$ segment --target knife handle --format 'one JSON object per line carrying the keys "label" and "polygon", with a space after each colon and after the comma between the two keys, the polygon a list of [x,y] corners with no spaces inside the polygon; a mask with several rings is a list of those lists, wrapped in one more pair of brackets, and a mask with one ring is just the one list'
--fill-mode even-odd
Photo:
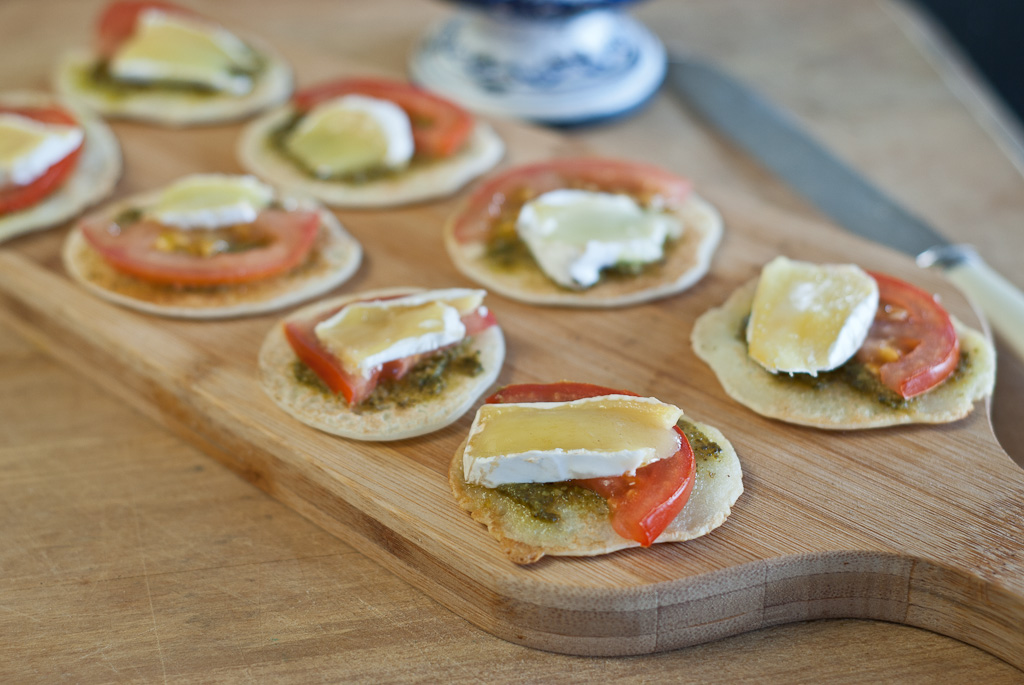
{"label": "knife handle", "polygon": [[945,273],[983,312],[992,327],[1004,342],[1013,349],[1020,359],[1024,360],[1024,294],[1014,285],[994,270],[979,256],[972,249],[963,260],[945,266]]}

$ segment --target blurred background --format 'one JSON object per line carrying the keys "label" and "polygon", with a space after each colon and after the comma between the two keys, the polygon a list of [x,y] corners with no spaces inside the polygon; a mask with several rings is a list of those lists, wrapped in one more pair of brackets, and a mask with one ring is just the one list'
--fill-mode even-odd
{"label": "blurred background", "polygon": [[986,77],[995,93],[1000,95],[1019,123],[1024,122],[1024,0],[913,0],[916,5],[927,11],[957,44],[976,69]]}

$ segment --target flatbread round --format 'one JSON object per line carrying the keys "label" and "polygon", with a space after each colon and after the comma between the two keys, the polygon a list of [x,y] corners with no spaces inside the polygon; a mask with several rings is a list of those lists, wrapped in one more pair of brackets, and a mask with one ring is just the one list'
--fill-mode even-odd
{"label": "flatbread round", "polygon": [[504,143],[488,124],[477,121],[468,141],[461,150],[450,157],[415,166],[395,175],[358,183],[314,179],[276,149],[272,142],[272,134],[292,118],[296,112],[291,105],[284,105],[259,117],[244,128],[238,142],[237,153],[241,165],[248,171],[278,186],[315,197],[330,206],[356,208],[390,207],[443,197],[454,193],[470,181],[495,166],[504,154]]}
{"label": "flatbread round", "polygon": [[974,402],[992,394],[995,380],[995,351],[990,341],[980,332],[970,328],[953,318],[966,367],[934,389],[907,402],[905,408],[893,408],[877,401],[870,395],[838,382],[815,388],[790,380],[785,374],[773,375],[748,357],[746,344],[742,334],[743,322],[750,312],[757,278],[738,288],[722,306],[710,310],[697,319],[690,337],[695,353],[712,368],[728,395],[759,414],[791,423],[827,429],[866,429],[912,423],[945,423],[963,418],[973,410]]}
{"label": "flatbread round", "polygon": [[65,54],[58,63],[54,76],[54,88],[63,96],[107,117],[136,120],[171,127],[180,127],[228,122],[244,118],[285,100],[292,91],[292,72],[285,60],[258,41],[248,38],[242,39],[264,59],[264,67],[254,79],[253,88],[246,94],[184,92],[179,90],[165,89],[140,90],[127,93],[107,93],[100,89],[88,86],[90,73],[97,63],[95,55],[85,51],[75,51]]}
{"label": "flatbread round", "polygon": [[698,196],[692,194],[675,212],[684,226],[683,236],[667,245],[663,262],[649,266],[641,274],[603,279],[590,288],[579,290],[564,288],[549,278],[532,260],[507,268],[496,265],[486,256],[484,241],[459,242],[455,234],[458,212],[447,222],[444,232],[445,246],[456,268],[465,275],[491,291],[528,304],[593,308],[626,306],[662,298],[685,290],[700,280],[709,270],[713,255],[721,239],[723,228],[721,216],[713,206]]}
{"label": "flatbread round", "polygon": [[[69,233],[62,250],[64,267],[70,276],[98,296],[126,307],[152,314],[174,318],[217,319],[247,316],[278,310],[321,295],[349,279],[357,270],[362,258],[362,247],[343,227],[334,215],[312,200],[283,196],[278,199],[286,208],[317,211],[321,219],[320,232],[309,258],[304,264],[285,274],[250,283],[209,288],[180,288],[150,283],[118,271],[109,265],[85,239],[77,226]],[[102,209],[98,216],[113,217],[125,210],[149,205],[160,195],[158,191],[127,198]]]}
{"label": "flatbread round", "polygon": [[0,106],[59,106],[75,116],[84,131],[83,147],[75,168],[62,186],[34,206],[0,217],[0,241],[19,235],[51,227],[73,217],[110,194],[121,176],[122,162],[120,147],[115,136],[102,120],[90,112],[61,101],[49,94],[26,91],[0,93]]}
{"label": "flatbread round", "polygon": [[[483,371],[475,376],[452,374],[444,391],[436,397],[404,407],[394,406],[378,409],[352,410],[342,396],[330,394],[296,381],[294,374],[294,364],[298,359],[284,335],[283,320],[272,326],[258,354],[263,389],[282,409],[300,421],[327,433],[364,441],[393,441],[434,432],[458,420],[495,381],[504,361],[505,347],[503,333],[498,325],[491,326],[471,339],[473,349],[478,351]],[[313,303],[286,318],[305,318],[356,301],[408,294],[422,290],[417,288],[394,288],[352,294]]]}
{"label": "flatbread round", "polygon": [[[467,442],[463,442],[450,464],[449,483],[458,505],[470,512],[473,519],[487,526],[489,533],[498,540],[500,548],[515,564],[534,563],[544,556],[594,556],[640,545],[636,541],[620,537],[612,528],[606,512],[581,511],[567,507],[556,524],[539,524],[523,506],[505,497],[496,496],[490,488],[465,482],[462,457]],[[695,484],[685,507],[654,543],[675,542],[697,538],[722,525],[743,490],[741,466],[737,454],[729,441],[714,427],[694,422],[697,429],[709,440],[722,448],[713,456],[697,451]]]}

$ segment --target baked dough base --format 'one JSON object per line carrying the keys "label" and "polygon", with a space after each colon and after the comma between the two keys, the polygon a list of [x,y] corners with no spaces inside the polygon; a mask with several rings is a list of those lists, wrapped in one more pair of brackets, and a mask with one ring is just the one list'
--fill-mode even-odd
{"label": "baked dough base", "polygon": [[489,125],[478,121],[466,145],[452,157],[416,167],[397,175],[357,184],[314,179],[275,149],[271,142],[271,134],[291,118],[296,110],[290,105],[285,105],[263,115],[247,125],[240,136],[237,148],[238,159],[246,170],[282,188],[314,197],[330,206],[356,208],[391,207],[447,196],[457,191],[470,181],[495,166],[504,154],[504,143]]}
{"label": "baked dough base", "polygon": [[[444,392],[438,396],[405,408],[396,407],[360,412],[352,411],[343,397],[330,395],[297,382],[294,377],[293,365],[297,358],[285,336],[282,319],[272,327],[260,349],[259,364],[262,385],[266,393],[286,412],[302,422],[327,433],[364,441],[393,441],[434,432],[458,420],[496,380],[504,361],[505,347],[503,334],[499,326],[492,326],[471,339],[474,348],[478,351],[483,371],[474,377],[453,374]],[[351,294],[314,303],[292,314],[288,318],[305,318],[356,301],[418,292],[419,288],[394,288]]]}
{"label": "baked dough base", "polygon": [[712,205],[696,195],[692,194],[676,212],[684,227],[683,236],[667,248],[664,261],[635,276],[604,279],[586,290],[573,290],[562,287],[549,278],[532,262],[509,268],[496,268],[486,256],[484,241],[460,242],[455,235],[458,212],[447,222],[444,232],[445,246],[456,268],[465,275],[491,291],[521,302],[538,305],[599,308],[626,306],[662,298],[684,291],[700,280],[709,270],[714,253],[721,239],[723,228],[721,216]]}
{"label": "baked dough base", "polygon": [[[463,470],[463,453],[466,446],[464,441],[450,463],[449,484],[459,506],[468,511],[473,519],[487,526],[489,533],[498,541],[500,549],[515,564],[531,564],[546,556],[594,556],[640,545],[635,541],[623,538],[616,533],[604,513],[571,511],[555,525],[538,526],[524,507],[505,498],[488,497],[489,488],[465,482]],[[696,481],[686,506],[654,543],[683,541],[703,536],[723,524],[743,490],[741,465],[732,444],[715,428],[701,423],[694,424],[711,441],[723,448],[716,457],[696,459]]]}
{"label": "baked dough base", "polygon": [[[95,249],[90,246],[77,226],[69,234],[61,251],[65,269],[71,277],[93,293],[109,301],[136,310],[167,317],[197,319],[221,319],[254,315],[278,310],[321,295],[348,280],[357,270],[362,258],[362,247],[342,226],[334,215],[311,200],[284,197],[280,200],[291,208],[318,211],[321,221],[320,232],[308,262],[285,274],[251,283],[226,286],[210,289],[182,289],[152,284],[118,271],[109,265]],[[127,198],[104,208],[99,215],[112,218],[127,208],[150,205],[159,195],[159,191]]]}
{"label": "baked dough base", "polygon": [[67,110],[77,118],[84,131],[84,143],[76,167],[62,186],[50,195],[32,207],[0,217],[0,242],[15,236],[48,228],[72,218],[111,193],[121,175],[122,163],[120,147],[114,134],[98,116],[62,101],[49,94],[27,91],[15,91],[0,94],[0,106],[45,106],[56,105]]}
{"label": "baked dough base", "polygon": [[54,89],[68,100],[78,103],[106,117],[136,120],[171,127],[181,127],[228,122],[244,118],[285,100],[292,92],[292,75],[290,67],[282,58],[260,42],[246,37],[244,41],[253,47],[266,61],[264,70],[260,73],[249,93],[240,96],[224,93],[211,93],[197,94],[170,90],[135,93],[113,96],[94,89],[82,88],[79,81],[83,72],[92,68],[96,60],[94,54],[84,51],[73,51],[62,56],[54,73]]}
{"label": "baked dough base", "polygon": [[963,418],[972,411],[975,402],[991,394],[995,380],[995,352],[991,343],[984,335],[953,318],[962,351],[969,355],[970,365],[965,373],[910,401],[905,408],[893,409],[844,384],[835,383],[817,390],[773,375],[748,357],[746,346],[740,336],[742,322],[750,311],[757,280],[755,279],[737,289],[722,306],[710,310],[697,319],[690,337],[695,353],[712,368],[728,395],[759,414],[790,423],[836,430],[873,428],[913,423],[945,423]]}

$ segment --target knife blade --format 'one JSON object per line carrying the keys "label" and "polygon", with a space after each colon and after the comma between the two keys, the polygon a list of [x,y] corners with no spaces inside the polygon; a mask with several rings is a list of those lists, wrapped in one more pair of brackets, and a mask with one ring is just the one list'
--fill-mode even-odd
{"label": "knife blade", "polygon": [[940,268],[979,307],[995,331],[1024,359],[1024,295],[1011,283],[988,266],[970,245],[953,244],[924,221],[900,206],[814,139],[795,118],[749,87],[715,66],[697,58],[674,55],[669,60],[667,83],[698,115],[783,180],[841,226],[864,237],[912,255],[920,267]]}

